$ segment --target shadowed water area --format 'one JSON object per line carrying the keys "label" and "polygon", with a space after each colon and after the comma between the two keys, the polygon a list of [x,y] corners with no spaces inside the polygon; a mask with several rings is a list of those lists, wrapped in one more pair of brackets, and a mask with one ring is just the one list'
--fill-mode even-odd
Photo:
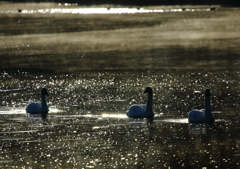
{"label": "shadowed water area", "polygon": [[[163,12],[130,13],[114,14],[81,14],[40,12],[44,9],[69,8],[50,4],[17,4],[0,4],[0,19],[1,23],[0,28],[0,75],[0,164],[1,168],[162,168],[239,168],[240,158],[240,134],[239,113],[240,85],[239,81],[240,71],[239,47],[240,27],[239,16],[240,12],[239,8],[229,8],[217,7],[217,10],[205,10],[209,7],[188,6],[182,10],[172,10],[180,7],[146,7],[145,9],[157,9]],[[153,109],[156,114],[152,124],[146,119],[132,119],[127,117],[126,113],[129,107],[134,104],[146,104],[147,95],[142,93],[148,85],[153,88]],[[204,92],[208,87],[211,91],[211,100],[212,110],[216,120],[213,124],[189,124],[187,117],[190,110],[204,108]],[[49,95],[46,99],[50,110],[48,117],[43,120],[40,115],[32,115],[26,114],[25,109],[30,102],[40,100],[40,92],[42,87],[47,88]],[[25,13],[17,12],[18,8],[24,9]],[[32,9],[36,12],[26,12]],[[196,8],[204,10],[192,10]]]}

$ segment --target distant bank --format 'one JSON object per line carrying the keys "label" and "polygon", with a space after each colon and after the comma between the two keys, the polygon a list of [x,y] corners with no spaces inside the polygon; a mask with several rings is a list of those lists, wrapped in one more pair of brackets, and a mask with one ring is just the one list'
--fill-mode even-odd
{"label": "distant bank", "polygon": [[191,1],[193,0],[170,0],[172,1],[166,0],[157,1],[155,0],[147,0],[149,1],[143,0],[80,0],[82,1],[76,0],[5,0],[5,2],[46,2],[65,3],[76,3],[79,5],[98,5],[105,4],[124,5],[134,5],[139,6],[158,5],[213,5],[232,6],[240,6],[240,1],[236,0],[230,0],[226,1],[220,0],[197,0]]}

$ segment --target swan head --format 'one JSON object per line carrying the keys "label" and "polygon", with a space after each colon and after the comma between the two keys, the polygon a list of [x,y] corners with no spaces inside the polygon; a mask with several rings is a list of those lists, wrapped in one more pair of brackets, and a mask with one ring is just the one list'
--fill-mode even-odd
{"label": "swan head", "polygon": [[153,92],[151,87],[147,87],[144,92],[145,93],[152,93]]}
{"label": "swan head", "polygon": [[205,92],[205,96],[210,96],[211,94],[209,89],[206,89]]}
{"label": "swan head", "polygon": [[49,95],[46,88],[42,88],[41,93],[43,95],[47,95],[48,96]]}

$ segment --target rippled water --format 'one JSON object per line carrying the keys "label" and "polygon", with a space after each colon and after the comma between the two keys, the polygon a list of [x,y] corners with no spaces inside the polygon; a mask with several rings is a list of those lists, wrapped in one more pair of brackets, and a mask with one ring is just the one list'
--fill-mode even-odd
{"label": "rippled water", "polygon": [[[238,17],[238,10],[233,11],[223,8],[211,13],[191,13],[195,15],[170,13],[163,16],[148,14],[143,16],[148,18],[141,24],[148,24],[147,19],[152,19],[156,25],[145,26],[127,25],[120,25],[121,29],[112,30],[108,23],[105,29],[72,34],[66,34],[64,25],[61,33],[54,33],[43,20],[40,21],[37,15],[31,16],[23,14],[21,21],[33,21],[31,17],[37,19],[48,33],[36,35],[34,27],[27,35],[23,34],[20,29],[11,34],[11,30],[7,30],[5,35],[1,34],[1,42],[0,106],[0,140],[1,144],[0,155],[0,168],[133,168],[238,168],[240,159],[240,132],[239,115],[240,84],[238,79],[240,75],[239,63],[239,24],[235,22]],[[146,96],[143,92],[146,86],[151,86],[154,92],[153,99],[153,108],[156,115],[152,124],[146,119],[128,119],[125,113],[131,104],[142,104],[146,102]],[[216,119],[215,124],[188,124],[187,114],[190,110],[203,108],[203,93],[206,88],[210,89],[212,93],[211,99],[212,109]],[[47,87],[49,94],[47,100],[50,111],[47,119],[43,119],[38,115],[30,115],[25,113],[25,108],[28,103],[40,100],[40,91],[42,87]],[[165,18],[160,25],[155,19],[161,16]],[[11,14],[13,26],[18,16]],[[75,15],[70,17],[69,23],[75,21]],[[48,19],[57,16],[46,14]],[[225,25],[217,21],[223,21],[230,24]],[[132,20],[139,19],[136,13]],[[180,19],[171,19],[180,15]],[[91,19],[102,16],[94,15]],[[63,42],[57,38],[64,38]],[[30,17],[25,20],[24,16]]]}

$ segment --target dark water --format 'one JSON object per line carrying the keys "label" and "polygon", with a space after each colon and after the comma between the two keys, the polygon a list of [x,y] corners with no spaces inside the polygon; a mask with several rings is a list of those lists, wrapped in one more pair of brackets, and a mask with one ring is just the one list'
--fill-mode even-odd
{"label": "dark water", "polygon": [[[240,159],[240,132],[239,115],[240,84],[238,79],[240,75],[239,63],[239,36],[238,9],[231,9],[221,8],[217,11],[167,13],[157,14],[107,15],[89,15],[21,14],[3,14],[0,18],[13,27],[1,26],[0,47],[1,68],[0,81],[1,86],[0,111],[0,140],[1,144],[0,155],[0,168],[238,168]],[[156,115],[152,124],[145,119],[128,119],[125,113],[131,104],[142,104],[146,102],[146,97],[143,93],[146,86],[151,86],[154,92],[153,99],[153,108]],[[215,124],[188,124],[187,115],[190,110],[203,108],[203,92],[207,87],[212,91],[211,101],[212,109],[216,119]],[[40,97],[40,91],[41,87],[47,87],[49,94],[47,100],[50,111],[47,119],[42,119],[38,116],[30,116],[25,114],[25,107],[31,101],[38,101]],[[86,30],[77,20],[87,21],[90,31]],[[78,31],[66,31],[72,27],[79,27]],[[111,26],[111,22],[120,24]],[[23,31],[25,27],[29,28],[27,32]],[[41,29],[37,32],[39,24]]]}

